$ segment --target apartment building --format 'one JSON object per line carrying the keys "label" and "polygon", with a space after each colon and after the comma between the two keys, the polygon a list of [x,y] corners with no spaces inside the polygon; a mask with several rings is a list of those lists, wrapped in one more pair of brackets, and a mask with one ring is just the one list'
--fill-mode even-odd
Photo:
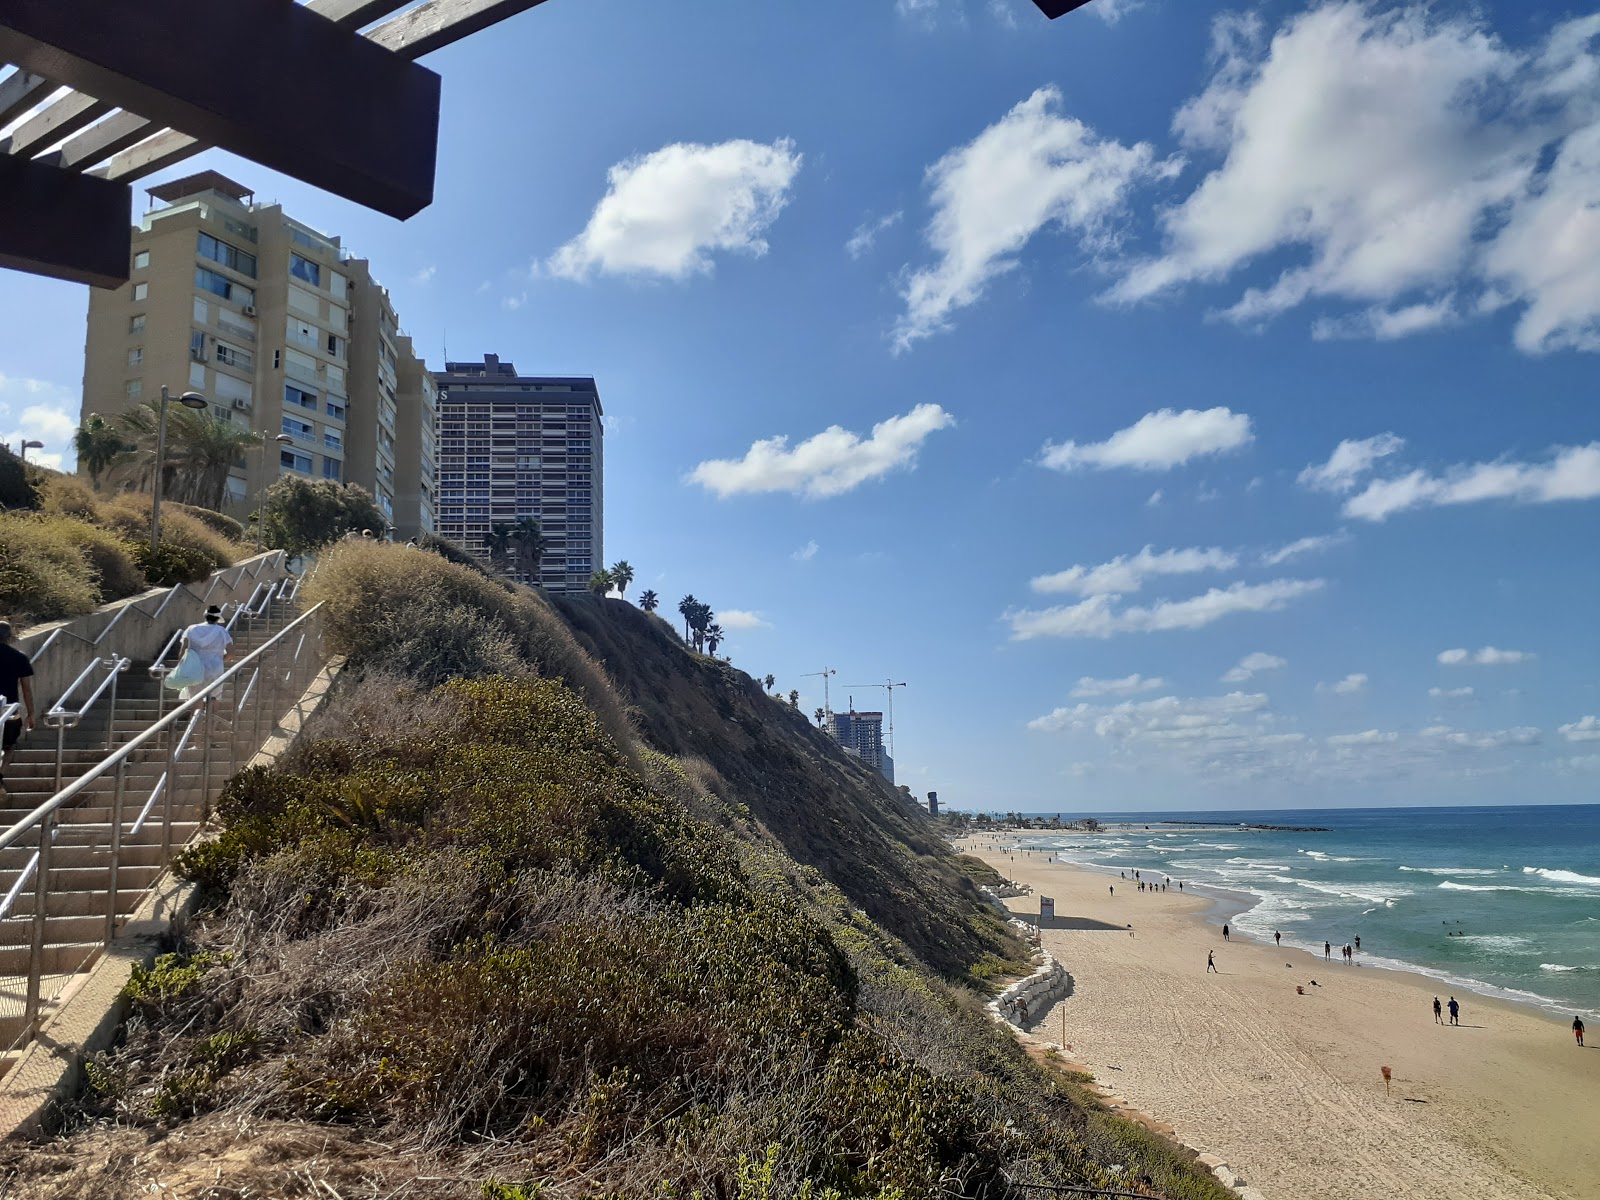
{"label": "apartment building", "polygon": [[886,753],[882,738],[884,713],[873,711],[857,711],[852,708],[849,712],[830,712],[827,717],[827,731],[846,751],[879,772],[890,782],[894,783],[894,766],[892,758]]}
{"label": "apartment building", "polygon": [[511,525],[528,516],[540,522],[547,550],[537,572],[523,571],[512,557],[505,566],[519,580],[557,591],[584,590],[593,571],[603,565],[603,433],[601,400],[592,377],[519,376],[514,365],[488,353],[481,362],[447,362],[444,372],[436,372],[438,424],[437,451],[438,477],[437,522],[440,535],[487,559],[487,538],[495,525]]}
{"label": "apartment building", "polygon": [[368,262],[352,255],[334,238],[295,220],[274,204],[257,203],[250,189],[212,170],[148,189],[151,205],[133,231],[131,281],[117,290],[90,290],[82,412],[109,416],[157,396],[164,384],[174,396],[188,389],[205,395],[217,416],[246,425],[262,437],[262,448],[229,474],[227,502],[241,516],[264,488],[284,474],[360,485],[370,491],[398,535],[408,537],[433,528],[433,386],[400,326],[387,292],[372,276]]}

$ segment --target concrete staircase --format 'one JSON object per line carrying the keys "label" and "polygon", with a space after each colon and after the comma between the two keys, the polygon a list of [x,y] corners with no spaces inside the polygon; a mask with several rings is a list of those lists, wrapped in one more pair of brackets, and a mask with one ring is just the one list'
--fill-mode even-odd
{"label": "concrete staircase", "polygon": [[[131,754],[123,770],[120,830],[115,827],[117,775],[114,770],[91,782],[77,798],[57,812],[44,887],[34,869],[40,847],[40,831],[32,830],[17,844],[0,850],[0,1077],[9,1069],[30,1032],[25,1019],[27,981],[41,890],[44,906],[41,1025],[70,995],[75,981],[96,963],[110,934],[135,912],[174,854],[197,835],[209,813],[210,799],[231,774],[245,763],[295,696],[264,695],[271,717],[254,720],[254,705],[236,724],[231,715],[236,697],[230,687],[212,703],[208,762],[204,716],[192,725],[182,721]],[[65,787],[144,732],[181,702],[149,674],[149,662],[133,663],[118,677],[114,710],[106,696],[76,726],[63,731],[59,786]],[[57,731],[43,722],[17,746],[0,801],[0,831],[15,825],[57,793]],[[257,619],[235,625],[232,663],[262,645],[294,618],[293,601],[273,600]],[[168,785],[156,790],[168,768],[174,740],[182,747]],[[263,671],[257,687],[284,687],[273,672]]]}

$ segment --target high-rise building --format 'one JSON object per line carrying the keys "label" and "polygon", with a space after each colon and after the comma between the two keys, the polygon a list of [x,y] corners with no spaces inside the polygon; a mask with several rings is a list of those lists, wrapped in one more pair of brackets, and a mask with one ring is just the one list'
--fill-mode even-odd
{"label": "high-rise building", "polygon": [[[132,232],[131,281],[117,290],[90,290],[82,412],[108,416],[159,396],[160,388],[201,391],[219,417],[246,425],[267,440],[228,477],[226,501],[241,516],[265,486],[285,474],[361,485],[371,492],[399,536],[411,536],[434,526],[432,486],[432,384],[399,326],[387,292],[340,242],[291,218],[278,205],[257,203],[249,189],[212,170],[149,189],[152,206]],[[281,433],[290,444],[270,441]]]}
{"label": "high-rise building", "polygon": [[528,570],[513,553],[504,560],[508,572],[522,581],[560,591],[584,590],[593,571],[603,565],[603,434],[601,401],[593,377],[519,376],[514,365],[488,353],[481,362],[450,362],[434,377],[438,390],[438,534],[487,559],[489,536],[495,526],[511,526],[528,517],[539,522],[547,547],[537,572]]}
{"label": "high-rise building", "polygon": [[882,738],[883,712],[860,712],[852,709],[848,712],[833,712],[828,715],[828,731],[845,750],[879,772],[890,782],[894,781],[893,761],[884,749]]}

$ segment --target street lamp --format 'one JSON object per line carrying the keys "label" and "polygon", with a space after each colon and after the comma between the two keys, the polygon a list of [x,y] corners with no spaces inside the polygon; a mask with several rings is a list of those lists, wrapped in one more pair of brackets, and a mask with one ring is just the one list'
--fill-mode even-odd
{"label": "street lamp", "polygon": [[44,445],[43,441],[33,440],[24,440],[21,444],[21,452],[20,456],[22,461],[26,462],[26,454],[29,449],[42,449]]}
{"label": "street lamp", "polygon": [[291,436],[280,433],[269,438],[264,431],[261,435],[263,482],[259,491],[255,514],[256,532],[256,553],[260,554],[263,548],[264,504],[264,495],[268,485],[265,481],[267,472],[266,459],[266,450],[268,445],[274,443],[289,445],[295,444]]}
{"label": "street lamp", "polygon": [[[156,452],[155,476],[153,486],[152,529],[152,552],[159,547],[160,529],[160,508],[164,475],[167,408],[169,401],[168,388],[162,384],[158,423],[158,438]],[[206,409],[209,403],[201,393],[187,390],[179,396],[179,402],[186,407],[198,411]]]}

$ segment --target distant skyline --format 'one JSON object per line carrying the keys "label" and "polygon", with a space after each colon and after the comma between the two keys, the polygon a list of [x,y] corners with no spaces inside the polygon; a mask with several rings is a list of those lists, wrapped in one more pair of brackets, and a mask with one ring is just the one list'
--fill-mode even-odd
{"label": "distant skyline", "polygon": [[[427,60],[446,80],[434,205],[402,225],[215,151],[143,183],[214,166],[369,258],[429,364],[496,352],[528,372],[594,375],[606,397],[606,545],[669,610],[689,591],[719,610],[735,665],[821,706],[820,670],[909,681],[896,699],[897,779],[948,809],[1089,812],[1439,804],[1578,803],[1600,800],[1600,358],[1600,6],[1272,1],[1244,7],[1102,0],[1050,23],[1026,0],[828,0],[804,7],[555,0]],[[79,411],[85,290],[0,272],[0,431],[46,442],[45,461],[62,461]]]}

